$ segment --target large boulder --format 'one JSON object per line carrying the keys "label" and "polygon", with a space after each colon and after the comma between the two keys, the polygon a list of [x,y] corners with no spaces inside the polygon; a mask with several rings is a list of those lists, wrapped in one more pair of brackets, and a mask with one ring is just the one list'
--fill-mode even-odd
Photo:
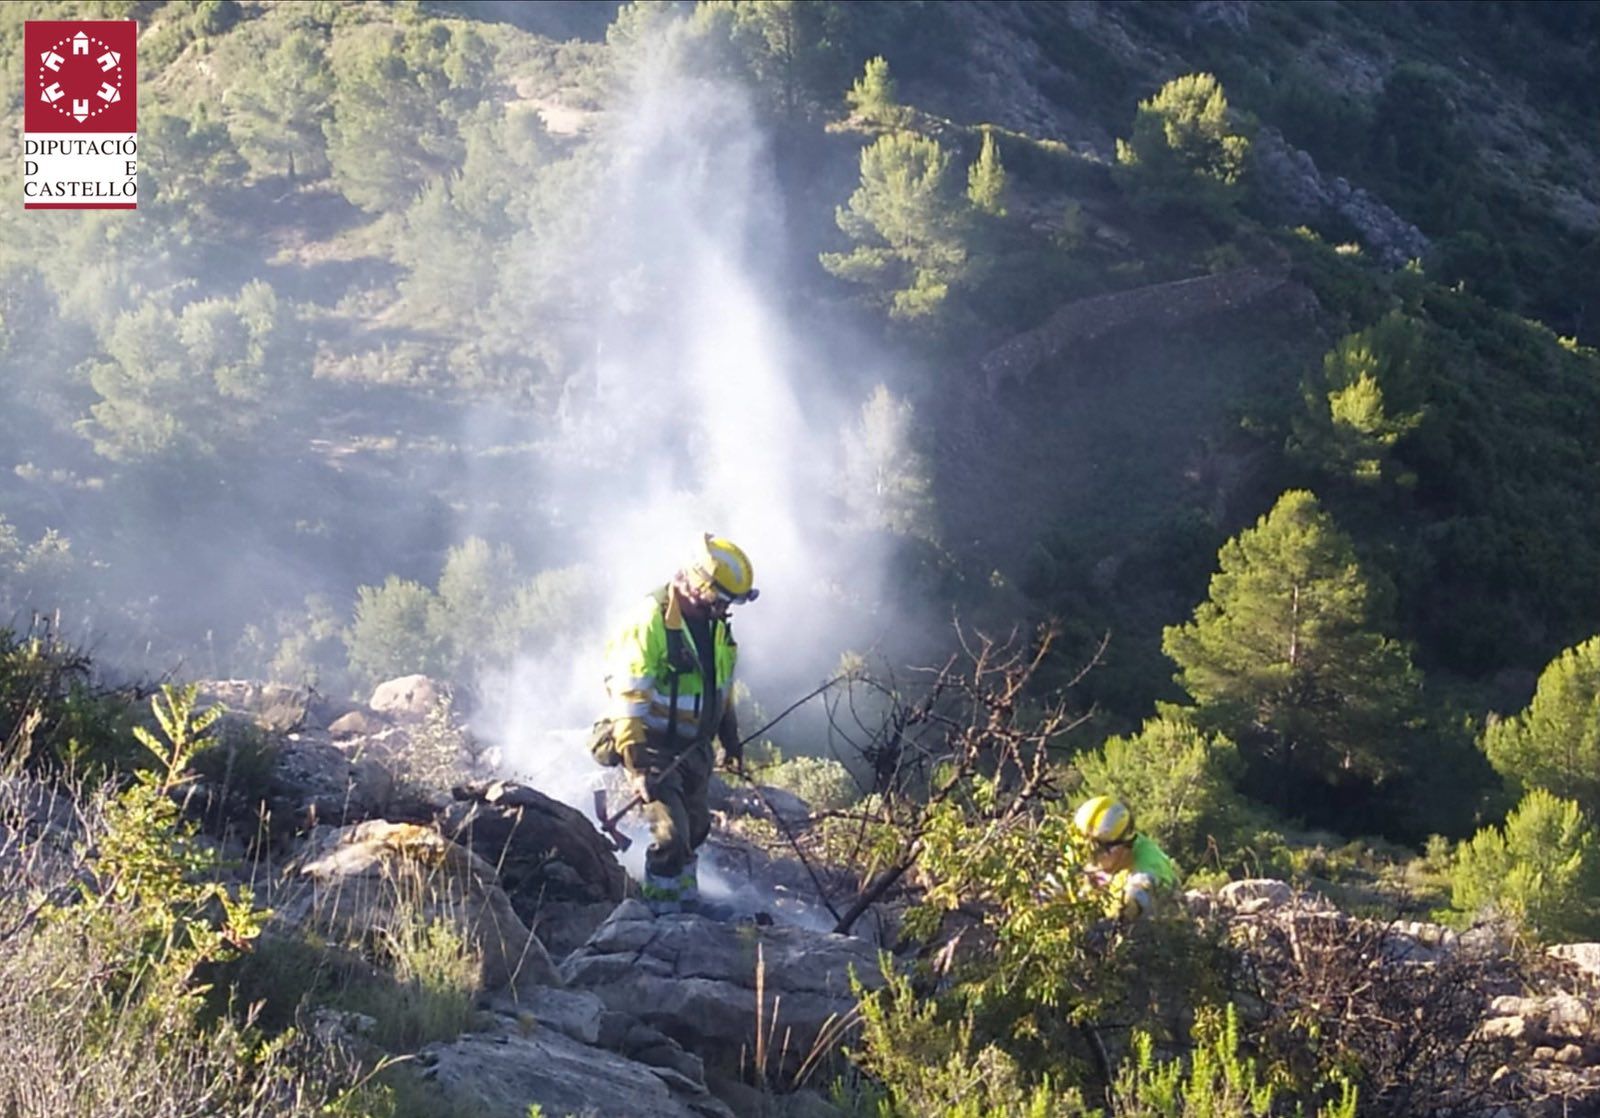
{"label": "large boulder", "polygon": [[1567,962],[1591,979],[1600,979],[1600,943],[1589,942],[1554,945],[1546,950],[1549,955]]}
{"label": "large boulder", "polygon": [[593,990],[610,1008],[637,1016],[714,1064],[737,1060],[740,1052],[753,1053],[762,1047],[757,1038],[786,1037],[785,1056],[796,1063],[803,1058],[829,1019],[848,1013],[856,1003],[851,991],[852,974],[871,990],[883,984],[875,948],[861,940],[794,927],[720,923],[692,914],[654,917],[641,902],[628,901],[619,906],[583,947],[567,958],[560,969],[571,987]]}
{"label": "large boulder", "polygon": [[584,814],[524,784],[498,780],[459,786],[452,791],[456,799],[438,815],[441,831],[494,865],[516,912],[555,954],[564,954],[583,943],[625,895],[628,880],[610,844]]}
{"label": "large boulder", "polygon": [[377,685],[368,701],[368,708],[397,720],[421,722],[438,704],[445,693],[444,688],[426,675],[416,674],[385,681]]}
{"label": "large boulder", "polygon": [[482,953],[482,988],[523,991],[561,983],[545,949],[514,911],[490,864],[428,826],[373,820],[319,837],[307,852],[287,896],[277,903],[277,921],[340,942],[363,942],[373,933],[407,920],[446,921]]}
{"label": "large boulder", "polygon": [[507,1022],[497,1033],[469,1035],[425,1048],[418,1058],[424,1074],[455,1099],[469,1102],[474,1113],[484,1118],[525,1118],[534,1104],[550,1115],[581,1114],[598,1118],[733,1118],[733,1112],[699,1087],[698,1091],[678,1077],[604,1049],[585,1045],[556,1030]]}

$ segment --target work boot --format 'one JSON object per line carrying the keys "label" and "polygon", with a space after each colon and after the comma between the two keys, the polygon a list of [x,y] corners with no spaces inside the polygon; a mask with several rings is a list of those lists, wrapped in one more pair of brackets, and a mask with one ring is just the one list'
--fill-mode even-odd
{"label": "work boot", "polygon": [[697,874],[698,864],[698,855],[691,857],[680,872],[676,879],[676,887],[678,899],[682,902],[686,911],[699,900],[698,878]]}
{"label": "work boot", "polygon": [[680,878],[676,876],[671,877],[659,876],[647,871],[640,887],[640,897],[655,916],[679,913],[684,910],[680,888]]}

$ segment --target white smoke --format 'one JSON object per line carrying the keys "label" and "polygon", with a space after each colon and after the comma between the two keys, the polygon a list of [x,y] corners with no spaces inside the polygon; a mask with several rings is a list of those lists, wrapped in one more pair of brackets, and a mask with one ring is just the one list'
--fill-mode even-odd
{"label": "white smoke", "polygon": [[606,162],[592,206],[598,222],[586,250],[590,289],[605,293],[594,319],[594,391],[571,404],[566,429],[554,437],[528,490],[559,524],[567,555],[591,569],[597,586],[593,610],[568,641],[529,657],[482,689],[490,702],[479,726],[502,744],[506,767],[585,812],[600,772],[582,746],[585,729],[604,709],[602,650],[620,615],[680,566],[704,530],[732,538],[751,556],[762,598],[735,611],[742,679],[769,716],[829,677],[846,650],[863,650],[881,636],[887,622],[843,603],[840,583],[855,603],[879,598],[882,561],[871,554],[854,554],[838,528],[833,483],[838,433],[859,405],[828,394],[819,351],[796,338],[782,308],[783,216],[768,143],[744,88],[730,81],[691,73],[684,62],[686,27],[679,22],[650,44],[633,44],[629,78],[599,140]]}

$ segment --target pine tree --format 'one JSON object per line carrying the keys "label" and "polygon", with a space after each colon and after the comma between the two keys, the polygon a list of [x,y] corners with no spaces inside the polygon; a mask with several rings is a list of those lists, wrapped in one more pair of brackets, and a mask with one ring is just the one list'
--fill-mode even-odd
{"label": "pine tree", "polygon": [[1195,700],[1201,720],[1236,740],[1249,757],[1274,763],[1286,774],[1334,782],[1347,773],[1379,778],[1402,767],[1394,747],[1418,698],[1418,678],[1404,647],[1382,634],[1387,618],[1388,585],[1362,569],[1350,542],[1308,491],[1289,491],[1259,522],[1223,546],[1207,600],[1196,609],[1192,622],[1164,630],[1163,649],[1179,666],[1178,681]]}
{"label": "pine tree", "polygon": [[910,404],[896,397],[880,383],[860,409],[860,417],[844,443],[843,498],[854,522],[865,528],[926,537],[931,534],[931,506],[928,464],[914,445],[914,411]]}
{"label": "pine tree", "polygon": [[1001,160],[992,130],[985,130],[981,152],[977,160],[969,167],[967,196],[972,205],[981,212],[998,217],[1005,215],[1004,197],[1007,185],[1007,175]]}
{"label": "pine tree", "polygon": [[946,298],[950,285],[961,277],[967,265],[967,251],[963,241],[959,209],[949,186],[950,157],[936,141],[906,132],[883,135],[861,153],[861,184],[835,216],[839,227],[858,244],[850,254],[822,254],[821,261],[828,271],[850,281],[869,285],[886,292],[894,317],[913,318],[934,312]]}
{"label": "pine tree", "polygon": [[855,81],[845,97],[855,116],[864,122],[886,128],[904,127],[908,122],[909,112],[897,101],[897,87],[886,60],[880,55],[867,62],[862,76]]}
{"label": "pine tree", "polygon": [[1394,459],[1393,450],[1403,437],[1419,426],[1424,418],[1426,344],[1421,325],[1396,310],[1370,328],[1346,336],[1324,357],[1320,370],[1303,381],[1304,415],[1295,421],[1290,450],[1332,476],[1371,485],[1385,479],[1405,488],[1415,484],[1416,476]]}
{"label": "pine tree", "polygon": [[317,179],[329,171],[323,127],[330,117],[330,101],[334,86],[321,37],[305,29],[293,31],[255,65],[244,67],[235,85],[223,96],[228,128],[236,144],[258,174]]}
{"label": "pine tree", "polygon": [[1573,798],[1591,814],[1600,813],[1600,635],[1564,651],[1543,670],[1530,706],[1515,717],[1488,726],[1482,745],[1492,765],[1515,789],[1546,789]]}
{"label": "pine tree", "polygon": [[1203,73],[1183,76],[1170,81],[1151,99],[1139,102],[1131,138],[1117,141],[1118,177],[1137,201],[1152,208],[1178,207],[1205,210],[1225,210],[1234,205],[1242,179],[1250,140],[1235,124],[1222,87],[1213,75]]}
{"label": "pine tree", "polygon": [[1504,828],[1485,828],[1460,847],[1452,879],[1452,906],[1475,917],[1488,911],[1512,918],[1542,938],[1553,940],[1590,940],[1600,931],[1600,848],[1594,830],[1576,802],[1559,798],[1544,789],[1533,789],[1507,818]]}
{"label": "pine tree", "polygon": [[363,27],[337,41],[331,55],[334,84],[332,116],[325,129],[334,182],[350,201],[373,212],[408,204],[424,184],[457,168],[465,155],[460,122],[482,100],[489,74],[491,51],[477,30],[419,22],[402,31],[377,26]]}
{"label": "pine tree", "polygon": [[391,575],[381,587],[359,586],[353,623],[346,639],[351,672],[370,685],[403,673],[441,673],[448,667],[445,642],[440,634],[441,608],[437,596],[423,584]]}

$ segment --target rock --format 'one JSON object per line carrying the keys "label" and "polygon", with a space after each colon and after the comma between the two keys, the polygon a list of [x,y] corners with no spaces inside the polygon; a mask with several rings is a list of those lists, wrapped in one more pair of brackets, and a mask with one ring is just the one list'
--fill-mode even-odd
{"label": "rock", "polygon": [[1277,219],[1287,224],[1323,221],[1337,217],[1353,228],[1370,254],[1386,267],[1397,268],[1425,255],[1430,246],[1427,237],[1375,197],[1340,177],[1324,178],[1307,152],[1289,145],[1277,131],[1266,126],[1259,130],[1251,149],[1252,173],[1261,198]]}
{"label": "rock", "polygon": [[455,799],[438,818],[441,831],[499,868],[500,879],[519,915],[530,924],[539,918],[546,903],[616,905],[625,895],[627,878],[610,844],[586,815],[526,785],[503,780],[457,787],[452,793]]}
{"label": "rock", "polygon": [[1420,964],[1432,963],[1458,946],[1459,938],[1454,931],[1439,925],[1414,921],[1397,921],[1388,926],[1381,946],[1388,962]]}
{"label": "rock", "polygon": [[608,1011],[597,996],[590,992],[543,986],[522,994],[505,990],[490,996],[485,1003],[487,1008],[508,1017],[553,1029],[581,1043],[593,1045],[600,1043],[602,1021]]}
{"label": "rock", "polygon": [[393,797],[393,777],[384,765],[369,759],[357,760],[334,744],[321,732],[290,733],[279,744],[274,755],[272,776],[267,802],[274,817],[307,827],[322,823],[340,824],[364,820],[381,813]]}
{"label": "rock", "polygon": [[1272,879],[1247,879],[1228,883],[1218,890],[1217,899],[1219,903],[1241,911],[1248,905],[1252,913],[1289,904],[1294,895],[1290,886],[1284,882]]}
{"label": "rock", "polygon": [[445,920],[483,953],[482,984],[486,990],[509,988],[527,992],[537,986],[560,985],[560,980],[543,946],[515,913],[490,864],[426,826],[373,820],[318,838],[298,872],[298,885],[278,907],[277,921],[344,942],[361,941],[375,929],[390,928],[403,919]]}
{"label": "rock", "polygon": [[1579,1039],[1586,1035],[1591,1021],[1591,1013],[1588,1004],[1582,999],[1566,992],[1543,999],[1540,1009],[1540,1014],[1546,1035],[1561,1038]]}
{"label": "rock", "polygon": [[1490,1039],[1498,1039],[1521,1040],[1528,1034],[1528,1021],[1519,1015],[1510,1017],[1498,1017],[1487,1020],[1479,1028],[1479,1036]]}
{"label": "rock", "polygon": [[263,730],[277,733],[324,727],[331,712],[329,703],[313,690],[247,680],[215,680],[198,682],[200,707],[220,705],[230,714],[242,716]]}
{"label": "rock", "polygon": [[1600,978],[1600,943],[1575,943],[1556,945],[1548,948],[1547,953],[1552,956],[1569,962],[1588,975]]}
{"label": "rock", "polygon": [[356,710],[345,713],[328,725],[328,732],[335,738],[342,738],[375,734],[387,725],[368,712]]}
{"label": "rock", "polygon": [[1491,998],[1488,1011],[1497,1018],[1522,1020],[1529,1036],[1577,1039],[1586,1035],[1591,1019],[1591,1013],[1586,1001],[1570,994],[1560,993],[1549,996],[1531,997],[1504,995]]}
{"label": "rock", "polygon": [[1572,1066],[1585,1064],[1585,1052],[1579,1045],[1570,1043],[1554,1051],[1550,1059],[1557,1064]]}
{"label": "rock", "polygon": [[[768,1035],[787,1036],[787,1059],[798,1064],[830,1016],[847,1013],[855,1003],[849,988],[852,971],[869,990],[883,984],[875,949],[860,940],[792,927],[720,924],[692,914],[652,918],[644,905],[630,900],[619,906],[588,942],[562,964],[562,972],[571,987],[592,990],[613,1010],[631,1013],[710,1061],[736,1062],[740,1051],[754,1052],[759,1020]],[[755,992],[758,966],[764,970],[764,1000],[758,1010]]]}
{"label": "rock", "polygon": [[425,675],[417,674],[384,681],[376,687],[368,701],[371,710],[402,720],[420,721],[437,706],[445,691],[441,686]]}
{"label": "rock", "polygon": [[712,810],[736,817],[776,818],[792,826],[809,823],[812,813],[811,806],[798,795],[773,786],[763,785],[757,787],[733,785],[715,775],[708,786],[708,804]]}
{"label": "rock", "polygon": [[706,1094],[689,1100],[674,1092],[656,1071],[613,1052],[579,1043],[553,1030],[536,1029],[526,1034],[512,1028],[497,1035],[474,1034],[425,1048],[419,1056],[423,1074],[482,1118],[524,1118],[535,1104],[548,1115],[582,1114],[602,1118],[733,1118],[733,1113]]}

